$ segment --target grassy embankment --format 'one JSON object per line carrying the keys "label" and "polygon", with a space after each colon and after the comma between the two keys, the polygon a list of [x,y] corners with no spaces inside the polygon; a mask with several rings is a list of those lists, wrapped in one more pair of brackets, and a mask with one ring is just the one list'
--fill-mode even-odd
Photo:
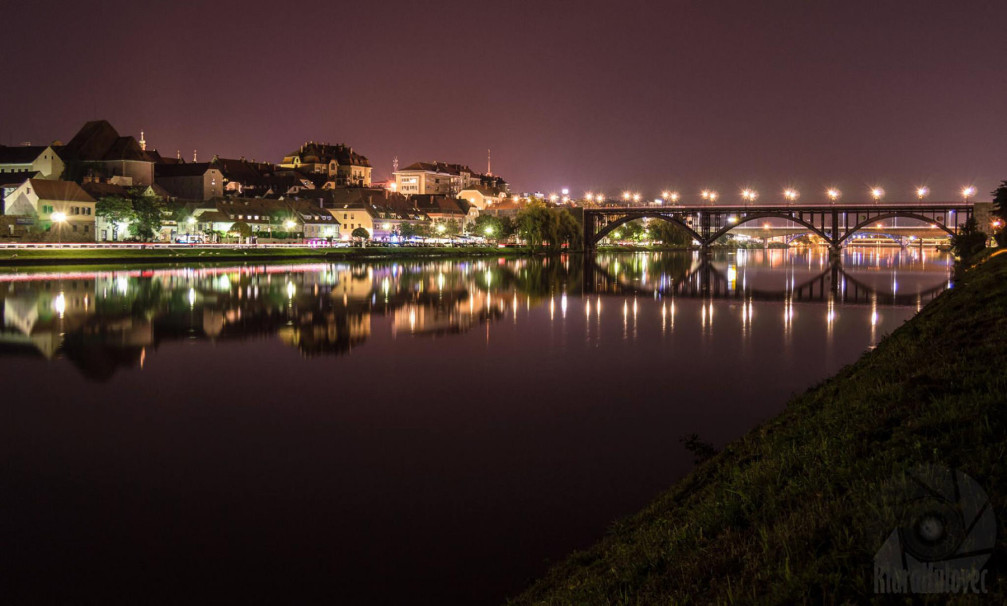
{"label": "grassy embankment", "polygon": [[439,258],[494,255],[513,256],[528,254],[526,249],[516,248],[478,247],[447,247],[441,248],[423,247],[309,248],[193,248],[151,249],[34,249],[0,250],[0,266],[137,263],[244,261],[263,261],[316,260],[325,261],[366,260],[402,258]]}
{"label": "grassy embankment", "polygon": [[901,511],[899,497],[886,491],[887,480],[918,465],[932,463],[955,468],[973,477],[988,493],[1000,525],[984,603],[1007,603],[1007,569],[1003,529],[1007,514],[1007,254],[1001,254],[964,273],[955,288],[942,295],[855,363],[790,402],[785,412],[726,447],[636,515],[615,524],[606,537],[588,550],[575,553],[512,602],[518,604],[785,603],[861,603],[874,601],[873,558]]}

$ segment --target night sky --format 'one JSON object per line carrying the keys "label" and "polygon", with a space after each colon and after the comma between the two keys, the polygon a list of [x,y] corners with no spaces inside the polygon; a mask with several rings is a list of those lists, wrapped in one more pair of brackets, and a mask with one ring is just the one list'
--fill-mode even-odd
{"label": "night sky", "polygon": [[493,169],[520,191],[619,192],[629,188],[652,196],[670,186],[691,197],[703,187],[717,188],[724,201],[736,201],[739,188],[754,186],[766,200],[792,184],[810,201],[831,184],[842,188],[845,200],[865,198],[868,185],[885,187],[888,200],[909,199],[916,184],[927,183],[935,200],[956,198],[962,185],[974,183],[982,200],[1007,171],[1007,3],[1001,1],[537,2],[232,2],[51,0],[5,4],[0,53],[5,92],[0,97],[0,143],[67,141],[87,119],[106,118],[123,134],[146,133],[147,143],[165,155],[243,157],[274,161],[306,140],[349,144],[372,159],[375,180],[389,177],[392,161],[445,160],[484,169],[487,147],[493,150]]}

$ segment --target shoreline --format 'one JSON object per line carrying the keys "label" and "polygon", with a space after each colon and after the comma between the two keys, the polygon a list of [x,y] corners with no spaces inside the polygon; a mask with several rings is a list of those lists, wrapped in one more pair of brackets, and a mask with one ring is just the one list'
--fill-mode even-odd
{"label": "shoreline", "polygon": [[0,250],[0,268],[17,268],[41,266],[80,265],[153,264],[204,262],[236,262],[249,261],[262,262],[299,261],[371,261],[378,260],[500,256],[511,257],[527,256],[538,254],[526,248],[467,247],[422,248],[398,247],[392,248],[369,247],[328,249],[294,248],[266,249],[246,248],[220,249],[213,248],[157,249],[14,249]]}
{"label": "shoreline", "polygon": [[[945,292],[853,363],[788,402],[786,409],[705,461],[633,515],[614,523],[603,539],[555,565],[508,604],[763,603],[860,603],[881,598],[875,593],[873,558],[902,513],[900,496],[885,490],[893,479],[922,464],[942,465],[970,475],[986,492],[1001,528],[1007,519],[1007,472],[1000,460],[1007,447],[1007,418],[1003,408],[1007,390],[1007,254],[996,254],[964,272],[956,287]],[[999,530],[989,568],[988,598],[1002,602],[1007,595],[1004,531]]]}

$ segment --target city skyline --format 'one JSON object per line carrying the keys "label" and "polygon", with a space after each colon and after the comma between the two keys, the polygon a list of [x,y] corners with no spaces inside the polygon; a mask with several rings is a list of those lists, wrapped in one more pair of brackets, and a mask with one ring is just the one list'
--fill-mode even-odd
{"label": "city skyline", "polygon": [[[203,6],[174,4],[170,14],[160,15],[149,8],[111,1],[101,13],[70,3],[11,7],[12,20],[40,19],[50,27],[50,44],[32,44],[32,28],[15,28],[0,45],[10,77],[30,83],[33,95],[9,95],[0,101],[0,143],[66,141],[85,120],[106,118],[124,134],[144,135],[165,156],[240,157],[275,162],[307,140],[347,143],[371,159],[375,181],[390,177],[393,157],[402,163],[437,160],[463,163],[483,172],[488,148],[493,150],[493,169],[520,191],[604,192],[611,199],[625,191],[697,193],[702,187],[719,191],[725,201],[748,187],[767,197],[792,186],[806,197],[834,186],[848,195],[882,186],[891,200],[910,200],[916,187],[928,186],[931,199],[956,200],[963,186],[974,185],[982,200],[1001,180],[1007,127],[1000,116],[1007,83],[998,75],[1007,47],[996,27],[1007,14],[1007,6],[977,2],[972,12],[952,6],[879,6],[858,2],[837,6],[709,7],[679,4],[660,7],[585,5],[576,12],[540,4],[531,16],[516,5],[466,8],[432,15],[404,4],[320,7],[310,16],[272,10],[262,1]],[[353,20],[341,18],[352,7]]]}

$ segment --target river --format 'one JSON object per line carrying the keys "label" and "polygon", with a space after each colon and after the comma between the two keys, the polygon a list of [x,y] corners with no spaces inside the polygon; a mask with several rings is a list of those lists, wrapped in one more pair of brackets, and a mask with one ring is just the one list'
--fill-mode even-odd
{"label": "river", "polygon": [[708,260],[689,252],[444,261],[141,268],[123,270],[53,269],[0,273],[3,326],[0,344],[0,538],[6,595],[36,601],[181,603],[207,600],[304,603],[499,603],[573,550],[593,544],[614,520],[634,512],[694,467],[681,438],[692,434],[719,447],[784,409],[787,399],[849,364],[951,284],[951,260],[943,253],[916,249],[849,249],[837,266],[820,250],[717,251]]}

